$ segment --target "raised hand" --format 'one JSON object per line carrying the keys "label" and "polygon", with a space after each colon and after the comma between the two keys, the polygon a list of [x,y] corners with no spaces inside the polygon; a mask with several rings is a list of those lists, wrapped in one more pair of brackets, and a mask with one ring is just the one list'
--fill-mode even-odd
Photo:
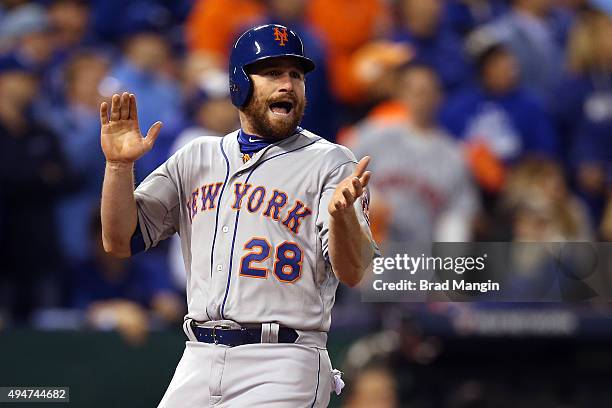
{"label": "raised hand", "polygon": [[134,95],[124,92],[121,96],[117,94],[113,94],[109,120],[109,107],[107,102],[103,102],[100,107],[101,135],[101,144],[103,152],[108,162],[123,163],[133,163],[150,150],[153,146],[162,126],[161,122],[155,122],[150,128],[147,133],[146,138],[141,135],[137,115],[136,99]]}
{"label": "raised hand", "polygon": [[353,204],[357,198],[361,196],[371,177],[371,172],[367,171],[366,170],[370,160],[370,156],[366,156],[360,160],[352,174],[339,183],[328,206],[328,211],[332,216],[340,214],[348,209],[352,209]]}

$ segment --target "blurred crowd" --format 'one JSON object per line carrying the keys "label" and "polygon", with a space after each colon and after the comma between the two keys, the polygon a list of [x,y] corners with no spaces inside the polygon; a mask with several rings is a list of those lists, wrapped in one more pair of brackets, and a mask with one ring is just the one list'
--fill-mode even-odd
{"label": "blurred crowd", "polygon": [[[237,35],[256,24],[274,22],[288,25],[302,37],[307,54],[318,67],[306,80],[308,104],[302,126],[326,138],[349,146],[357,156],[372,155],[370,220],[378,242],[487,241],[603,241],[612,239],[612,4],[605,0],[109,0],[1,0],[0,5],[0,257],[0,327],[32,321],[51,326],[69,321],[46,312],[59,307],[77,311],[76,323],[101,328],[117,328],[137,342],[150,327],[180,321],[184,312],[184,275],[179,246],[172,241],[131,260],[112,259],[102,251],[98,208],[105,162],[99,144],[99,105],[113,94],[126,90],[137,95],[140,125],[145,130],[158,119],[165,123],[154,149],[135,164],[138,182],[181,146],[199,135],[224,135],[239,127],[238,116],[228,97],[227,54]],[[369,375],[388,382],[385,370],[376,368]]]}

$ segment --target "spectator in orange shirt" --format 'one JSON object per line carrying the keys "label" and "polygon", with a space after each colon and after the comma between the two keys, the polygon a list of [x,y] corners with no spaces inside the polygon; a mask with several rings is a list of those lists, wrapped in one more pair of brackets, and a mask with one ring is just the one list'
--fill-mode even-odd
{"label": "spectator in orange shirt", "polygon": [[351,69],[355,76],[355,80],[363,90],[364,94],[361,98],[362,109],[352,109],[353,115],[356,113],[361,116],[350,121],[351,125],[342,128],[336,138],[337,142],[350,147],[356,132],[356,125],[352,124],[364,116],[362,112],[367,112],[364,119],[370,122],[380,122],[384,124],[394,124],[398,122],[402,123],[409,118],[409,110],[406,104],[400,101],[398,95],[402,91],[397,86],[399,79],[401,67],[411,61],[413,53],[410,47],[404,44],[394,43],[387,41],[369,42],[353,53]]}
{"label": "spectator in orange shirt", "polygon": [[331,2],[326,0],[313,0],[308,3],[309,7],[307,14],[308,22],[316,28],[324,39],[329,53],[329,60],[328,64],[333,91],[339,100],[346,103],[358,103],[363,94],[363,90],[352,71],[352,53],[367,42],[383,35],[389,21],[389,12],[385,2],[380,0],[339,0]]}
{"label": "spectator in orange shirt", "polygon": [[263,18],[266,12],[266,8],[262,1],[256,0],[236,0],[232,1],[220,0],[198,0],[194,5],[185,25],[185,33],[187,45],[190,51],[204,51],[216,54],[221,60],[225,60],[229,49],[239,33],[243,31],[243,27],[251,27]]}

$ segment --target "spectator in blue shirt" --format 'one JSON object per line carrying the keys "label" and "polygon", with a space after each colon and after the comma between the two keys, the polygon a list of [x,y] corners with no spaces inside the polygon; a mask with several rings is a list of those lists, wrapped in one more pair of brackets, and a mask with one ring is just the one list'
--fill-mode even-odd
{"label": "spectator in blue shirt", "polygon": [[127,91],[137,95],[139,99],[138,108],[140,123],[148,128],[142,130],[146,133],[149,126],[158,121],[162,122],[163,126],[155,148],[136,163],[136,178],[138,183],[166,160],[170,148],[178,131],[183,125],[181,108],[182,100],[178,83],[172,76],[172,59],[170,46],[167,40],[161,35],[153,31],[140,31],[127,36],[122,57],[112,69],[110,75],[116,82],[116,88],[113,92]]}
{"label": "spectator in blue shirt", "polygon": [[163,268],[152,268],[139,257],[128,260],[115,258],[105,252],[102,243],[102,235],[99,210],[95,210],[90,218],[89,229],[92,256],[80,263],[74,270],[71,305],[85,312],[89,323],[99,329],[117,329],[128,341],[137,342],[143,341],[151,324],[156,320],[160,322],[174,322],[181,319],[183,312],[183,302],[172,288],[167,270]]}
{"label": "spectator in blue shirt", "polygon": [[49,80],[48,88],[50,109],[57,105],[65,102],[63,97],[65,91],[63,74],[66,63],[72,58],[75,53],[79,53],[84,47],[100,51],[104,48],[111,49],[109,44],[104,45],[93,31],[90,19],[91,15],[90,4],[82,0],[53,0],[49,6],[47,14],[51,28],[51,37],[56,49],[47,69]]}
{"label": "spectator in blue shirt", "polygon": [[539,94],[540,97],[548,97],[559,81],[563,64],[562,44],[559,44],[559,37],[563,37],[558,32],[553,11],[554,2],[550,0],[512,0],[510,10],[481,29],[505,44],[517,59],[520,66],[520,77],[522,85]]}
{"label": "spectator in blue shirt", "polygon": [[450,29],[445,29],[441,23],[444,2],[440,0],[402,0],[399,5],[401,12],[401,24],[393,39],[396,41],[410,44],[414,49],[416,59],[434,68],[447,91],[457,89],[468,81],[471,73],[464,54],[462,41]]}
{"label": "spectator in blue shirt", "polygon": [[47,114],[49,123],[58,135],[63,152],[72,171],[80,176],[81,183],[76,191],[65,197],[58,203],[57,214],[58,224],[62,226],[60,230],[60,242],[65,258],[70,261],[82,260],[89,256],[87,221],[92,210],[98,206],[103,176],[105,160],[100,148],[99,106],[104,99],[99,90],[100,85],[107,76],[110,62],[98,53],[91,51],[75,54],[65,67],[62,74],[64,87],[63,98],[65,103],[57,106]]}
{"label": "spectator in blue shirt", "polygon": [[498,43],[493,43],[484,48],[477,57],[477,63],[480,81],[475,87],[466,89],[452,97],[443,108],[442,121],[452,134],[457,135],[468,143],[484,143],[498,159],[505,163],[510,163],[528,153],[537,153],[555,157],[558,149],[556,136],[549,118],[538,98],[527,90],[519,86],[519,67],[515,57],[508,48]]}
{"label": "spectator in blue shirt", "polygon": [[0,54],[9,55],[25,67],[40,74],[45,70],[55,51],[55,44],[51,35],[51,27],[46,9],[41,5],[33,3],[27,3],[10,10],[0,19]]}
{"label": "spectator in blue shirt", "polygon": [[590,11],[582,16],[571,33],[568,52],[570,69],[550,104],[566,149],[564,157],[575,178],[575,183],[581,196],[589,205],[593,219],[598,225],[607,198],[607,194],[612,185],[612,108],[612,19],[609,15],[599,11]]}

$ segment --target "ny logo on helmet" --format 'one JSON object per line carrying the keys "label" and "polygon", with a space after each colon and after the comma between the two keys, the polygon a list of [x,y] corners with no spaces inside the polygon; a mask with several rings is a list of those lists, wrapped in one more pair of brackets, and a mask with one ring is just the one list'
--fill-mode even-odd
{"label": "ny logo on helmet", "polygon": [[275,41],[279,41],[279,45],[281,46],[285,46],[285,42],[289,41],[288,40],[287,28],[278,29],[280,28],[276,27],[274,29],[274,33]]}

